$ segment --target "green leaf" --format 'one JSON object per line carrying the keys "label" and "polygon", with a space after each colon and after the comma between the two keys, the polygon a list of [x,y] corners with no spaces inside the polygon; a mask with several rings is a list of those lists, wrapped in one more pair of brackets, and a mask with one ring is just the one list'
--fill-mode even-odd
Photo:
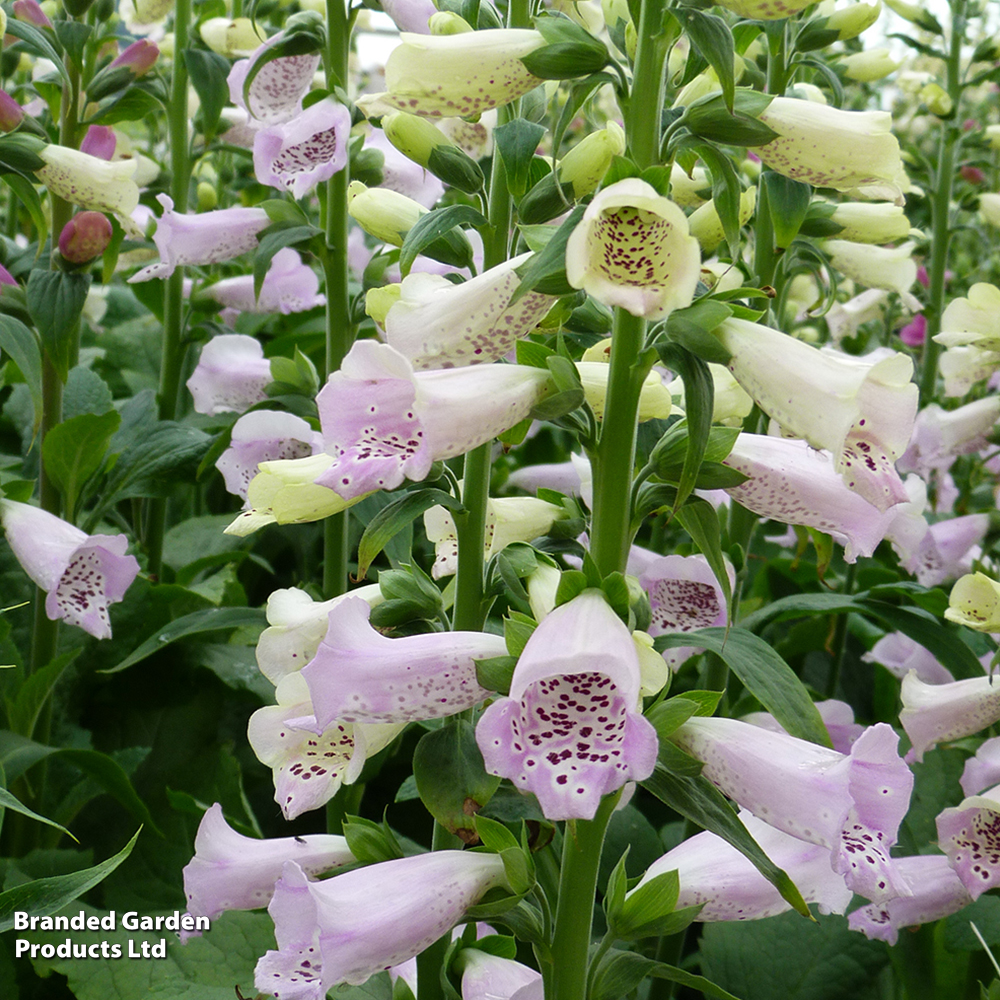
{"label": "green leaf", "polygon": [[473,726],[464,719],[423,734],[413,754],[413,772],[421,800],[437,822],[468,844],[476,843],[478,839],[474,817],[490,799],[500,783],[500,777],[486,773],[482,755],[477,744]]}
{"label": "green leaf", "polygon": [[281,223],[275,223],[265,229],[258,237],[258,246],[253,255],[254,296],[259,297],[263,283],[273,258],[279,251],[287,247],[308,243],[315,237],[322,234],[322,230],[310,225],[301,225]]}
{"label": "green leaf", "polygon": [[402,858],[403,851],[395,835],[385,820],[380,824],[357,816],[347,815],[343,823],[343,835],[352,854],[362,863],[369,864]]}
{"label": "green leaf", "polygon": [[735,50],[733,35],[728,25],[722,18],[699,11],[692,7],[678,5],[671,8],[671,14],[682,23],[695,48],[715,71],[720,83],[726,108],[732,113],[735,99],[734,58]]}
{"label": "green leaf", "polygon": [[215,134],[222,111],[228,102],[228,91],[227,78],[230,71],[230,63],[224,56],[209,50],[187,48],[183,53],[183,60],[186,67],[192,84],[199,98],[203,132],[206,137],[206,141],[210,141]]}
{"label": "green leaf", "polygon": [[705,361],[725,365],[730,361],[730,355],[716,338],[710,334],[719,324],[733,315],[733,307],[712,299],[705,299],[688,308],[674,311],[667,319],[666,330],[668,338]]}
{"label": "green leaf", "polygon": [[437,489],[419,489],[405,494],[382,509],[369,522],[359,543],[357,579],[364,579],[373,560],[396,534],[420,515],[435,506],[444,506],[454,514],[462,513],[465,509],[461,502],[451,494]]}
{"label": "green leaf", "polygon": [[232,607],[220,607],[201,610],[183,616],[158,629],[156,633],[140,645],[127,657],[114,666],[98,672],[106,674],[117,673],[140,662],[170,644],[181,639],[210,632],[247,626],[263,627],[266,623],[266,616],[263,609]]}
{"label": "green leaf", "polygon": [[766,197],[774,235],[775,246],[780,250],[786,250],[798,234],[801,225],[808,213],[812,194],[810,185],[793,180],[768,169],[762,175],[760,179],[762,198]]}
{"label": "green leaf", "polygon": [[477,680],[480,685],[485,689],[505,695],[509,693],[512,678],[518,657],[509,655],[475,660]]}
{"label": "green leaf", "polygon": [[62,77],[67,87],[72,86],[67,70],[63,63],[62,56],[53,43],[55,40],[50,32],[39,28],[28,22],[18,20],[12,16],[7,18],[6,33],[24,41],[29,50],[55,64],[55,69]]}
{"label": "green leaf", "polygon": [[41,199],[35,186],[27,178],[17,173],[4,173],[2,178],[26,208],[31,219],[40,246],[45,244],[49,231],[48,218],[42,206]]}
{"label": "green leaf", "polygon": [[560,277],[565,278],[565,256],[566,246],[571,234],[581,220],[585,210],[583,206],[577,206],[558,229],[541,252],[536,253],[521,269],[521,281],[510,301],[510,306],[542,283]]}
{"label": "green leaf", "polygon": [[81,650],[76,650],[56,657],[42,668],[31,674],[21,685],[12,701],[8,699],[7,708],[8,725],[11,731],[32,739],[39,715],[63,672],[76,658]]}
{"label": "green leaf", "polygon": [[34,425],[37,429],[40,422],[43,408],[42,393],[42,362],[39,342],[34,332],[14,317],[0,314],[0,347],[15,363],[26,381],[34,407]]}
{"label": "green leaf", "polygon": [[122,850],[107,860],[95,866],[65,875],[35,880],[0,893],[0,932],[14,928],[15,912],[26,912],[32,915],[42,916],[52,914],[99,883],[120,865],[130,854],[139,836],[141,828]]}
{"label": "green leaf", "polygon": [[162,116],[164,112],[164,104],[140,85],[134,85],[125,90],[114,94],[98,103],[98,110],[87,120],[87,124],[100,124],[109,126],[123,122],[131,122],[140,121],[152,115]]}
{"label": "green leaf", "polygon": [[735,260],[739,258],[739,218],[742,190],[738,174],[729,156],[710,143],[698,143],[695,148],[710,169],[712,177],[712,199],[724,230],[731,257]]}
{"label": "green leaf", "polygon": [[595,972],[592,988],[588,995],[589,1000],[619,1000],[630,993],[647,977],[659,978],[678,983],[715,1000],[739,1000],[734,996],[704,977],[692,974],[674,966],[656,961],[634,952],[611,949],[602,958]]}
{"label": "green leaf", "polygon": [[35,268],[30,273],[27,285],[27,307],[41,338],[42,343],[61,380],[65,382],[68,374],[74,342],[73,331],[80,318],[91,280],[89,275]]}
{"label": "green leaf", "polygon": [[507,187],[512,197],[518,202],[526,192],[531,164],[538,146],[546,131],[543,126],[530,122],[523,118],[516,118],[511,121],[496,127],[493,132],[495,147],[499,152],[506,173]]}
{"label": "green leaf", "polygon": [[513,657],[519,657],[537,626],[535,620],[529,616],[516,611],[511,611],[508,617],[504,618],[504,636],[509,654]]}
{"label": "green leaf", "polygon": [[688,719],[697,714],[698,705],[695,701],[679,696],[675,696],[653,706],[646,714],[647,720],[654,726],[660,739],[661,743],[669,738],[677,728],[684,724]]}
{"label": "green leaf", "polygon": [[721,547],[721,529],[717,512],[711,504],[699,498],[689,498],[688,503],[676,511],[677,520],[688,533],[708,562],[723,593],[728,615],[732,606],[732,585],[729,574],[729,569]]}
{"label": "green leaf", "polygon": [[61,422],[45,436],[42,452],[45,469],[63,496],[67,517],[72,519],[81,490],[87,481],[102,465],[111,439],[122,420],[117,412],[112,411],[101,415],[83,414]]}
{"label": "green leaf", "polygon": [[472,261],[471,246],[464,234],[458,229],[461,225],[484,226],[489,222],[480,212],[470,206],[458,204],[435,210],[421,217],[408,232],[400,249],[399,262],[402,275],[407,276],[418,255],[426,253],[447,263],[453,263],[452,259],[439,258],[430,252],[441,239],[460,240],[458,245],[463,248],[468,247],[468,258],[455,266],[465,266]]}
{"label": "green leaf", "polygon": [[599,72],[611,59],[606,46],[579,25],[563,16],[543,14],[535,19],[535,26],[549,44],[531,52],[521,60],[531,73],[542,79],[569,79]]}
{"label": "green leaf", "polygon": [[0,821],[3,817],[3,811],[7,809],[14,811],[29,818],[58,830],[65,835],[75,841],[76,839],[70,831],[58,823],[33,811],[26,806],[4,787],[0,786]]}
{"label": "green leaf", "polygon": [[55,33],[62,46],[80,71],[84,66],[84,53],[85,47],[93,32],[93,28],[85,23],[70,19],[60,19],[53,22]]}

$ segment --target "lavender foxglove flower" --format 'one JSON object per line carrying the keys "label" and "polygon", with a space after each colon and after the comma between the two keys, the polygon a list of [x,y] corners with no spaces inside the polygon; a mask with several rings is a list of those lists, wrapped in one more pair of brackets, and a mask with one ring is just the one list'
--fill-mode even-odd
{"label": "lavender foxglove flower", "polygon": [[460,367],[494,361],[507,355],[521,338],[532,332],[556,298],[532,291],[511,306],[510,301],[521,280],[515,269],[525,263],[530,254],[524,254],[486,271],[476,277],[457,285],[440,276],[428,274],[411,274],[402,280],[399,298],[386,315],[384,324],[387,343],[405,356],[416,370]]}
{"label": "lavender foxglove flower", "polygon": [[369,624],[371,606],[362,599],[348,598],[330,611],[327,632],[314,657],[301,672],[309,688],[318,730],[327,728],[334,720],[349,722],[392,723],[441,718],[473,707],[491,694],[477,682],[475,660],[507,655],[504,638],[484,632],[454,632],[422,634],[393,639],[386,637]]}
{"label": "lavender foxglove flower", "polygon": [[926,751],[941,743],[976,734],[1000,719],[1000,682],[989,676],[953,681],[949,683],[925,684],[912,672],[904,678],[901,689],[902,709],[899,716],[900,722],[913,744],[910,754],[919,762]]}
{"label": "lavender foxglove flower", "polygon": [[315,271],[303,262],[299,253],[288,246],[275,254],[263,282],[259,296],[254,296],[254,277],[250,274],[224,279],[212,284],[203,293],[226,308],[255,314],[278,313],[288,315],[325,305],[326,296],[318,293],[319,280]]}
{"label": "lavender foxglove flower", "polygon": [[511,1000],[524,988],[541,984],[541,976],[538,972],[516,961],[493,955],[475,948],[465,948],[460,952],[458,961],[462,971],[461,988],[462,1000]]}
{"label": "lavender foxglove flower", "polygon": [[236,62],[229,73],[228,82],[231,102],[251,116],[267,125],[288,121],[300,111],[302,99],[309,89],[320,60],[319,53],[282,57],[266,63],[255,76],[251,84],[247,100],[244,100],[244,86],[251,68],[260,57],[284,37],[280,31],[261,45],[251,57]]}
{"label": "lavender foxglove flower", "polygon": [[956,807],[944,809],[936,818],[939,845],[973,901],[983,893],[1000,885],[1000,784],[979,794],[967,797]]}
{"label": "lavender foxglove flower", "polygon": [[356,102],[367,117],[378,117],[392,109],[428,117],[470,117],[511,102],[543,82],[528,71],[521,59],[547,43],[538,31],[523,29],[497,29],[444,36],[435,36],[403,33],[400,44],[390,53],[385,69],[387,92],[363,96]]}
{"label": "lavender foxglove flower", "polygon": [[633,638],[599,591],[589,590],[548,614],[531,636],[515,667],[509,697],[498,698],[481,717],[475,734],[488,772],[510,778],[519,789],[535,793],[547,819],[593,818],[603,796],[631,780],[642,780],[653,772],[659,745],[653,726],[637,711],[640,687],[639,661]]}
{"label": "lavender foxglove flower", "polygon": [[251,716],[248,727],[248,740],[257,758],[272,771],[276,801],[286,819],[291,820],[308,811],[321,807],[334,796],[342,784],[353,784],[361,773],[366,760],[391,743],[405,729],[405,724],[371,725],[334,721],[319,733],[314,731],[314,713],[307,686],[300,672],[291,672],[279,681],[275,694],[277,704],[259,709]]}
{"label": "lavender foxglove flower", "polygon": [[330,611],[349,598],[361,599],[373,607],[383,600],[378,584],[372,584],[323,602],[314,601],[306,592],[297,588],[282,589],[272,592],[267,601],[266,614],[269,626],[261,633],[256,649],[256,657],[259,669],[276,686],[286,674],[298,671],[314,658],[327,631]]}
{"label": "lavender foxglove flower", "polygon": [[190,915],[214,919],[227,910],[250,910],[266,906],[272,897],[275,884],[280,877],[284,863],[294,860],[309,877],[355,861],[344,837],[324,834],[258,840],[238,834],[226,823],[221,804],[215,803],[203,815],[195,840],[195,855],[183,870],[184,888]]}
{"label": "lavender foxglove flower", "polygon": [[581,288],[606,305],[619,305],[634,315],[654,319],[665,318],[672,310],[690,305],[700,276],[701,256],[698,240],[689,234],[687,218],[677,204],[660,195],[649,183],[630,177],[601,190],[593,199],[569,239],[566,249],[566,272],[569,283],[576,288]]}
{"label": "lavender foxglove flower", "polygon": [[233,426],[230,445],[214,463],[224,478],[227,490],[245,500],[250,482],[257,473],[259,463],[267,460],[292,459],[310,455],[319,445],[319,436],[304,419],[282,411],[257,410],[241,417]]}
{"label": "lavender foxglove flower", "polygon": [[164,210],[158,221],[153,238],[162,260],[144,268],[128,279],[131,284],[170,276],[178,266],[209,264],[228,260],[257,248],[259,232],[271,223],[264,209],[236,207],[194,214],[175,213],[172,199],[167,194],[158,194],[157,200]]}
{"label": "lavender foxglove flower", "polygon": [[288,121],[275,123],[257,133],[253,149],[255,175],[260,183],[282,190],[288,190],[297,200],[344,168],[347,162],[347,144],[351,123],[350,109],[330,97],[312,105]]}
{"label": "lavender foxglove flower", "polygon": [[574,497],[581,497],[588,508],[592,507],[592,473],[589,461],[586,457],[573,453],[568,462],[554,463],[546,463],[524,466],[511,472],[507,480],[507,486],[533,494],[540,488],[550,489]]}
{"label": "lavender foxglove flower", "polygon": [[[901,561],[907,571],[914,574],[921,585],[931,587],[956,578],[968,572],[982,553],[980,546],[989,528],[989,516],[985,514],[971,514],[945,519],[930,525],[915,550]],[[887,537],[892,538],[891,530]]]}
{"label": "lavender foxglove flower", "polygon": [[784,430],[834,454],[837,468],[848,487],[881,510],[908,499],[892,462],[908,447],[918,404],[918,387],[910,381],[913,368],[911,359],[898,352],[873,363],[843,355],[824,352],[770,328],[743,320],[731,319],[722,323],[714,332],[731,356],[728,367],[741,385]]}
{"label": "lavender foxglove flower", "polygon": [[[829,699],[814,703],[829,734],[834,749],[843,754],[849,754],[852,744],[864,733],[865,727],[855,722],[853,709],[845,702],[835,699]],[[772,732],[786,732],[771,713],[764,712],[754,712],[740,717],[740,721],[754,725]]]}
{"label": "lavender foxglove flower", "polygon": [[463,454],[521,421],[550,390],[548,371],[522,366],[500,364],[444,371],[414,372],[408,361],[393,348],[370,340],[358,341],[317,397],[325,450],[335,457],[332,466],[314,480],[348,500],[379,489],[395,489],[407,478],[418,481],[427,475],[434,461]]}
{"label": "lavender foxglove flower", "polygon": [[928,650],[901,632],[893,632],[885,635],[875,643],[871,651],[864,654],[861,658],[864,662],[876,663],[882,665],[894,676],[902,680],[913,670],[919,680],[929,685],[944,684],[955,681],[951,671],[937,660]]}
{"label": "lavender foxglove flower", "polygon": [[268,910],[274,920],[278,951],[268,951],[257,964],[255,981],[257,988],[282,1000],[321,1000],[331,987],[339,983],[362,984],[372,975],[416,955],[446,933],[492,887],[505,885],[503,860],[496,854],[444,850],[372,865],[320,882],[310,882],[295,862],[287,863]]}
{"label": "lavender foxglove flower", "polygon": [[[678,873],[680,888],[676,908],[703,905],[697,920],[705,922],[754,920],[776,915],[792,908],[776,889],[743,854],[715,834],[705,831],[687,839],[653,863],[626,898],[659,875],[674,870]],[[821,913],[844,913],[853,895],[843,877],[831,870],[829,850],[778,830],[743,809],[738,817],[753,838],[775,864],[786,871],[807,902],[817,902]]]}
{"label": "lavender foxglove flower", "polygon": [[978,795],[985,790],[1000,783],[1000,736],[984,741],[973,757],[966,759],[960,783],[966,796]]}
{"label": "lavender foxglove flower", "polygon": [[933,470],[949,468],[956,456],[978,451],[987,445],[987,436],[1000,418],[1000,395],[990,395],[947,412],[935,403],[922,408],[916,418],[910,445],[900,459],[899,466],[905,470],[911,469],[927,479]]}
{"label": "lavender foxglove flower", "polygon": [[[649,595],[652,617],[649,633],[653,636],[691,631],[706,627],[726,625],[728,616],[724,595],[706,558],[700,554],[687,557],[675,555],[661,557],[639,573],[639,583]],[[690,657],[703,651],[701,646],[667,648],[663,654],[664,659],[674,672]],[[735,575],[727,560],[727,571],[732,587],[735,583]]]}
{"label": "lavender foxglove flower", "polygon": [[685,722],[670,738],[683,749],[704,763],[703,774],[726,794],[767,823],[795,837],[829,848],[831,865],[851,889],[876,902],[911,891],[896,869],[888,851],[895,843],[899,824],[908,809],[914,777],[897,753],[898,736],[884,723],[869,728],[855,741],[848,756],[785,734],[772,733],[733,719],[697,718]]}
{"label": "lavender foxglove flower", "polygon": [[129,543],[125,535],[90,535],[50,513],[27,504],[4,499],[0,503],[0,516],[8,542],[22,568],[36,585],[47,592],[45,611],[49,620],[62,620],[80,628],[99,639],[110,638],[112,633],[108,612],[108,605],[120,602],[141,568],[135,557],[125,554]]}
{"label": "lavender foxglove flower", "polygon": [[750,477],[745,483],[725,490],[729,495],[755,513],[788,524],[806,525],[830,534],[845,545],[845,560],[852,564],[860,556],[870,556],[884,537],[890,522],[890,514],[884,514],[857,493],[847,487],[835,470],[831,454],[814,450],[804,441],[741,433],[724,464]]}
{"label": "lavender foxglove flower", "polygon": [[381,0],[382,9],[393,21],[400,31],[428,34],[430,33],[428,21],[438,11],[432,0]]}
{"label": "lavender foxglove flower", "polygon": [[896,859],[895,864],[902,875],[913,887],[913,894],[861,907],[850,914],[847,921],[850,929],[862,932],[868,939],[885,941],[890,945],[897,944],[899,930],[908,927],[935,922],[964,908],[973,900],[944,855],[920,855]]}
{"label": "lavender foxglove flower", "polygon": [[194,372],[186,384],[192,395],[196,412],[212,415],[228,412],[242,413],[253,405],[266,399],[265,387],[272,381],[270,363],[263,355],[263,348],[255,338],[240,334],[222,334],[205,343]]}

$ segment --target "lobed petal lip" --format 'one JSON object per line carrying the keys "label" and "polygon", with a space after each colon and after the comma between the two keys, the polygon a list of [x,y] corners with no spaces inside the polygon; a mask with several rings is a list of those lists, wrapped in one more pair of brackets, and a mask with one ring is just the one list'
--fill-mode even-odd
{"label": "lobed petal lip", "polygon": [[231,102],[254,118],[268,125],[289,120],[300,110],[303,96],[308,92],[320,60],[319,53],[284,57],[270,61],[256,75],[251,85],[248,102],[244,101],[244,85],[251,68],[264,52],[279,42],[285,33],[279,32],[264,43],[247,59],[240,60],[233,65],[228,77],[228,82]]}

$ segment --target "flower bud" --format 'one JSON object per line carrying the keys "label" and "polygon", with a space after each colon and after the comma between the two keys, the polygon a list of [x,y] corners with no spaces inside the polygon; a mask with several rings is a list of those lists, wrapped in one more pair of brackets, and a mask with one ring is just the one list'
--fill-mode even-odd
{"label": "flower bud", "polygon": [[401,298],[401,283],[394,283],[388,285],[369,289],[366,295],[365,306],[365,311],[375,322],[379,327],[384,327],[387,314],[392,307]]}
{"label": "flower bud", "polygon": [[87,264],[102,254],[111,241],[113,231],[111,223],[103,213],[92,211],[84,211],[74,216],[65,226],[60,234],[58,241],[59,250],[64,260],[73,265]]}
{"label": "flower bud", "polygon": [[856,2],[837,10],[825,19],[825,29],[838,31],[838,39],[842,41],[855,38],[874,24],[878,19],[882,10],[882,0],[875,0],[875,3]]}
{"label": "flower bud", "polygon": [[126,67],[131,70],[134,78],[139,78],[151,69],[159,56],[159,49],[155,44],[145,39],[140,39],[130,45],[110,64],[110,68]]}
{"label": "flower bud", "polygon": [[468,33],[475,29],[457,13],[446,11],[441,11],[432,15],[429,20],[430,34],[441,36]]}
{"label": "flower bud", "polygon": [[360,182],[355,181],[350,184],[348,191],[348,212],[369,235],[394,246],[402,246],[405,236],[427,210],[412,199],[387,189],[368,188]]}
{"label": "flower bud", "polygon": [[202,181],[198,183],[196,191],[198,211],[200,212],[214,210],[218,204],[218,197],[216,189],[214,185],[206,181]]}
{"label": "flower bud", "polygon": [[6,34],[7,20],[7,15],[5,11],[0,7],[0,37]]}
{"label": "flower bud", "polygon": [[946,91],[937,83],[928,83],[919,91],[919,97],[931,113],[938,117],[943,118],[949,117],[953,112],[954,106],[952,99]]}
{"label": "flower bud", "polygon": [[909,22],[939,35],[943,33],[939,22],[921,4],[906,2],[906,0],[885,0],[885,4],[895,13]]}
{"label": "flower bud", "polygon": [[113,159],[117,143],[117,138],[112,128],[105,126],[91,125],[80,144],[80,151],[109,162]]}
{"label": "flower bud", "polygon": [[226,57],[248,57],[257,50],[264,40],[258,33],[251,19],[243,17],[232,19],[224,17],[209,18],[202,24],[199,30],[202,39],[211,50]]}
{"label": "flower bud", "polygon": [[4,91],[0,89],[0,131],[11,132],[19,126],[24,118],[23,108],[9,95]]}
{"label": "flower bud", "polygon": [[842,57],[838,62],[847,78],[861,82],[872,82],[882,79],[895,71],[902,63],[894,60],[887,48],[877,48],[856,53]]}
{"label": "flower bud", "polygon": [[965,165],[961,167],[959,172],[961,177],[968,182],[975,185],[982,185],[985,181],[985,175],[981,168],[970,165]]}
{"label": "flower bud", "polygon": [[36,0],[15,0],[12,8],[15,19],[31,24],[36,27],[54,30],[53,24]]}
{"label": "flower bud", "polygon": [[485,182],[483,174],[478,164],[428,120],[403,112],[395,112],[382,117],[382,127],[385,135],[396,149],[409,159],[422,166],[446,183],[467,193],[473,194],[482,189]]}

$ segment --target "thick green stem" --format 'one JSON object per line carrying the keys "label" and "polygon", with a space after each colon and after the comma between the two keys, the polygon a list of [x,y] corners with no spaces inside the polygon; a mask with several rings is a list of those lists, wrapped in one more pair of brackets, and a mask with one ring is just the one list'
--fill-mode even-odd
{"label": "thick green stem", "polygon": [[[347,193],[350,182],[350,169],[348,164],[326,183],[325,250],[322,261],[325,283],[326,303],[325,326],[325,372],[326,376],[339,369],[357,334],[350,313],[347,242],[348,233]],[[323,591],[327,599],[343,594],[347,588],[350,553],[349,526],[349,511],[328,517],[324,523],[324,556]],[[325,60],[328,87],[347,86],[351,23],[345,0],[327,0],[327,45]]]}
{"label": "thick green stem", "polygon": [[637,33],[637,43],[631,91],[627,108],[625,124],[629,155],[640,168],[644,169],[659,162],[660,119],[666,75],[666,60],[668,40],[664,27],[665,4],[646,0],[642,3]]}
{"label": "thick green stem", "polygon": [[552,949],[553,965],[551,981],[546,983],[545,1000],[584,1000],[586,990],[593,912],[601,853],[608,824],[619,798],[619,794],[606,795],[592,820],[577,820],[574,827],[567,825],[564,835],[559,893]]}
{"label": "thick green stem", "polygon": [[[829,699],[835,697],[842,672],[843,662],[845,657],[848,632],[848,615],[844,613],[837,616],[832,643],[833,659],[827,685],[826,694]],[[848,567],[842,592],[846,596],[852,595],[855,587],[857,572],[857,564],[853,563]]]}
{"label": "thick green stem", "polygon": [[492,459],[492,446],[489,442],[466,454],[464,462],[464,477],[462,499],[467,513],[455,516],[458,545],[458,557],[453,624],[455,630],[474,631],[482,628],[486,610],[484,603],[484,570],[486,507],[488,502]]}

